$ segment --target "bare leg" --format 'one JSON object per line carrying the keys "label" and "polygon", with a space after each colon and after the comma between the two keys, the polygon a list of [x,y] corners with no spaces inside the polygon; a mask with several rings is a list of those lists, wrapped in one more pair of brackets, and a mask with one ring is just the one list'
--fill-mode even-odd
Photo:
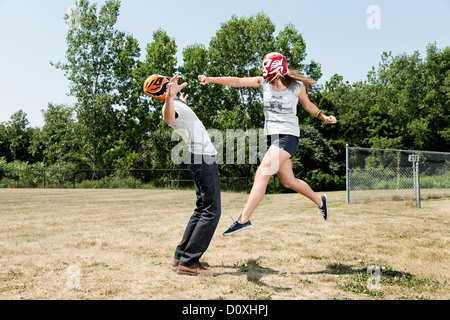
{"label": "bare leg", "polygon": [[289,160],[291,154],[277,147],[271,146],[267,152],[265,156],[256,173],[253,187],[250,194],[244,209],[241,215],[238,220],[239,223],[243,223],[247,222],[250,218],[253,212],[264,197],[269,179],[276,173],[286,160]]}
{"label": "bare leg", "polygon": [[291,189],[313,201],[320,209],[323,205],[321,197],[316,194],[306,182],[299,179],[295,178],[292,167],[292,163],[291,159],[286,160],[280,167],[278,172],[278,176],[282,182],[285,187]]}

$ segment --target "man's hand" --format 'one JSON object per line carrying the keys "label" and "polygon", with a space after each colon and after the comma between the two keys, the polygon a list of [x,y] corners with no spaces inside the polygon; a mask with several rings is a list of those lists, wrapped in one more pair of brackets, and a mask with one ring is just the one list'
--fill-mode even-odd
{"label": "man's hand", "polygon": [[174,98],[175,98],[178,93],[187,86],[187,83],[185,81],[184,83],[180,85],[178,84],[178,80],[182,78],[182,76],[177,74],[178,75],[173,76],[170,80],[167,91],[167,98],[173,99]]}
{"label": "man's hand", "polygon": [[187,104],[187,98],[188,100],[189,95],[182,93],[181,92],[179,99],[183,102]]}
{"label": "man's hand", "polygon": [[[167,88],[167,93],[165,103],[162,111],[165,122],[169,125],[176,119],[176,114],[174,106],[174,99],[181,90],[187,86],[186,82],[178,86],[178,80],[183,77],[180,75],[176,75],[171,78]],[[183,99],[187,99],[187,95],[185,98],[183,93],[182,95]]]}

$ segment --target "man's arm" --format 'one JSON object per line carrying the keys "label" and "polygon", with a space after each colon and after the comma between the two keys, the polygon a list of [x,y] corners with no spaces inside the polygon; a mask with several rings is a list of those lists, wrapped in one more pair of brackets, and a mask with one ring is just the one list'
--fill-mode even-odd
{"label": "man's arm", "polygon": [[174,99],[178,93],[179,92],[185,87],[188,86],[186,82],[181,85],[178,85],[178,80],[182,77],[179,75],[174,75],[176,76],[172,77],[168,85],[167,93],[164,107],[163,108],[162,112],[164,120],[168,125],[172,124],[175,119],[176,119],[176,115],[174,107]]}

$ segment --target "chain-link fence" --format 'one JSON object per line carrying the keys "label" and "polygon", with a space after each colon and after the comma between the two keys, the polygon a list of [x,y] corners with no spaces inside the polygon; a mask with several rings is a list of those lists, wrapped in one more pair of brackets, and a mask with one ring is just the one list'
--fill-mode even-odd
{"label": "chain-link fence", "polygon": [[347,146],[347,203],[358,203],[382,200],[404,201],[409,200],[416,201],[419,208],[421,199],[440,198],[450,197],[450,153],[442,152],[379,149],[353,148]]}
{"label": "chain-link fence", "polygon": [[[146,188],[158,188],[189,189],[194,188],[193,179],[191,173],[186,169],[99,169],[95,170],[91,169],[13,169],[9,170],[0,170],[0,187],[19,188],[108,188],[124,189],[135,188],[141,189]],[[225,191],[242,192],[248,192],[248,177],[224,177],[220,176],[221,190]]]}

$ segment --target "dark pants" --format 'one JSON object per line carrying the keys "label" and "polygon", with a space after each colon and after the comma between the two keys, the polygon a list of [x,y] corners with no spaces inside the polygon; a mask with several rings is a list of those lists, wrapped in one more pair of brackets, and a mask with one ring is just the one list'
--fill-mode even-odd
{"label": "dark pants", "polygon": [[187,167],[193,176],[196,194],[196,208],[189,221],[182,239],[175,252],[175,258],[180,260],[180,264],[187,266],[197,263],[209,246],[218,224],[221,214],[221,198],[219,176],[216,162],[214,157],[191,155],[191,162]]}

